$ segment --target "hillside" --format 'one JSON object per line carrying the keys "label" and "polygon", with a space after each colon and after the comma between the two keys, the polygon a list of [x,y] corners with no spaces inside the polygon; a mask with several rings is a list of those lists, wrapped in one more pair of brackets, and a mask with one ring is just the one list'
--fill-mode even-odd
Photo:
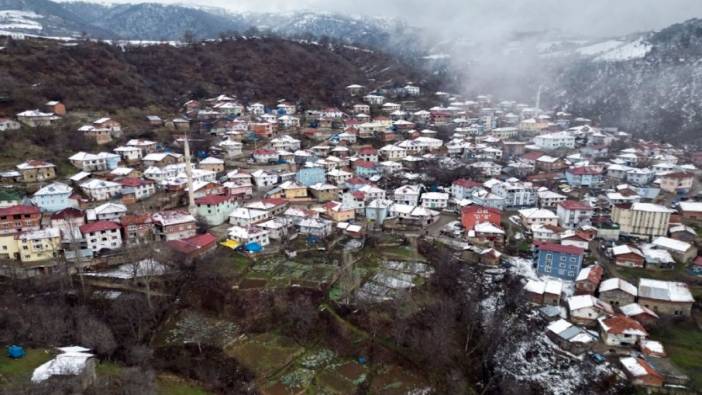
{"label": "hillside", "polygon": [[546,82],[546,101],[592,118],[603,124],[618,126],[643,136],[681,143],[702,145],[702,92],[698,88],[702,83],[702,20],[694,19],[681,24],[677,24],[644,38],[636,40],[641,43],[636,47],[631,44],[621,44],[619,52],[604,52],[609,55],[604,59],[599,55],[593,59],[578,60],[567,62],[554,68],[551,75],[552,79]]}
{"label": "hillside", "polygon": [[123,47],[99,43],[85,42],[75,45],[65,45],[51,40],[10,40],[0,56],[0,95],[11,98],[0,109],[6,116],[22,109],[33,108],[48,99],[61,99],[71,109],[111,111],[127,107],[143,108],[150,105],[164,106],[173,110],[188,98],[218,94],[224,92],[237,95],[244,101],[257,100],[272,102],[281,98],[321,105],[328,104],[340,105],[343,99],[344,87],[351,83],[368,84],[372,87],[405,83],[410,80],[431,90],[439,87],[439,82],[384,54],[340,45],[319,45],[274,38],[238,39],[178,47],[166,45],[144,47],[134,46]]}

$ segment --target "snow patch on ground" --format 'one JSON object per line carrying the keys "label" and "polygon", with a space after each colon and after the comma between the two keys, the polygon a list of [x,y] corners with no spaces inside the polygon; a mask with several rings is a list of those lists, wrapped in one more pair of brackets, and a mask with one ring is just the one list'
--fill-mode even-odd
{"label": "snow patch on ground", "polygon": [[36,19],[41,19],[40,15],[30,11],[12,10],[0,10],[0,29],[11,29],[32,30],[41,31],[43,28],[42,24],[36,21]]}
{"label": "snow patch on ground", "polygon": [[651,44],[642,39],[640,39],[633,42],[627,43],[604,53],[595,58],[596,61],[623,61],[642,58],[651,50],[652,46]]}
{"label": "snow patch on ground", "polygon": [[625,44],[625,41],[613,40],[606,41],[579,48],[575,51],[582,55],[591,56],[600,54],[606,52],[610,51]]}

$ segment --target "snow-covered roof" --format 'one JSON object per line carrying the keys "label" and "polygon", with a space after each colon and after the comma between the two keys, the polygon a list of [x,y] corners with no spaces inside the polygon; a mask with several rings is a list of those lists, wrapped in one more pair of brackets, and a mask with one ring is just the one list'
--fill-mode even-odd
{"label": "snow-covered roof", "polygon": [[638,290],[640,298],[645,298],[673,302],[693,303],[694,299],[687,284],[680,282],[674,282],[650,279],[644,278],[639,279],[639,286]]}
{"label": "snow-covered roof", "polygon": [[54,182],[50,184],[43,187],[36,192],[35,192],[34,196],[50,195],[59,194],[69,194],[74,190],[69,186],[59,182]]}
{"label": "snow-covered roof", "polygon": [[690,249],[692,245],[686,242],[661,236],[653,240],[653,245],[675,252],[680,253],[684,253]]}
{"label": "snow-covered roof", "polygon": [[601,282],[599,288],[599,292],[605,292],[613,290],[621,290],[631,295],[636,296],[638,292],[636,287],[632,284],[622,279],[618,278],[610,278]]}
{"label": "snow-covered roof", "polygon": [[51,360],[37,367],[32,374],[31,381],[37,383],[45,381],[54,376],[73,376],[81,374],[85,368],[88,360],[95,355],[88,353],[89,349],[81,347],[66,347],[58,349],[63,352]]}

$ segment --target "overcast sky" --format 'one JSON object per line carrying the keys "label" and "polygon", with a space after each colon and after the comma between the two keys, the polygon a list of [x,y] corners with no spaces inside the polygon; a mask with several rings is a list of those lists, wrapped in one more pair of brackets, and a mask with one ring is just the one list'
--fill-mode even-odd
{"label": "overcast sky", "polygon": [[[659,29],[671,24],[696,17],[702,17],[702,0],[430,0],[218,0],[151,0],[160,3],[187,3],[228,8],[235,11],[287,11],[304,10],[338,12],[357,15],[370,15],[400,18],[411,24],[430,28],[437,31],[467,33],[478,29],[498,32],[551,29],[572,33],[596,36],[617,35],[640,31]],[[111,0],[116,3],[133,3],[141,1]]]}

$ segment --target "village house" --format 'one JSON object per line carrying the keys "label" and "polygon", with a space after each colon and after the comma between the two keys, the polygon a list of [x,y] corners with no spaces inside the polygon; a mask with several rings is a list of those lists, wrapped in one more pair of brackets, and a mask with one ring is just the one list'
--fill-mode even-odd
{"label": "village house", "polygon": [[159,239],[167,241],[189,238],[196,234],[196,219],[186,211],[176,210],[166,211],[156,213],[152,215],[155,226],[155,234]]}
{"label": "village house", "polygon": [[684,219],[695,220],[702,220],[702,202],[684,201],[679,202],[679,210],[678,210]]}
{"label": "village house", "polygon": [[473,192],[481,188],[481,184],[475,181],[466,179],[457,179],[452,182],[451,189],[451,196],[456,200],[471,199]]}
{"label": "village house", "polygon": [[537,201],[537,193],[531,182],[523,182],[513,178],[503,182],[495,182],[490,188],[492,193],[504,199],[504,204],[506,208],[532,207],[536,205]]}
{"label": "village house", "polygon": [[694,299],[687,284],[680,282],[674,282],[641,278],[640,277],[638,289],[638,303],[644,307],[648,308],[660,315],[677,316],[690,316]]}
{"label": "village house", "polygon": [[637,248],[626,244],[612,247],[612,255],[614,259],[615,264],[619,266],[642,268],[645,266],[645,261],[643,253]]}
{"label": "village house", "polygon": [[23,124],[29,127],[49,126],[60,119],[60,117],[52,113],[48,113],[42,112],[37,109],[33,110],[29,110],[21,112],[16,115],[18,121]]}
{"label": "village house", "polygon": [[603,267],[597,264],[582,268],[575,280],[575,294],[578,295],[588,294],[592,295],[596,292],[601,281],[604,271]]}
{"label": "village house", "polygon": [[[571,149],[575,147],[575,137],[568,132],[562,131],[564,132],[559,132],[543,134],[534,137],[534,143],[539,149],[548,150],[554,150],[562,148],[566,148]],[[529,127],[528,129],[533,129]]]}
{"label": "village house", "polygon": [[594,209],[587,203],[573,200],[566,200],[557,204],[557,214],[560,226],[572,229],[587,225],[591,225],[591,219],[594,213]]}
{"label": "village house", "polygon": [[93,221],[98,221],[105,220],[119,222],[119,219],[128,212],[127,207],[123,204],[108,202],[90,209],[86,209],[86,217],[88,222]]}
{"label": "village house", "polygon": [[261,164],[266,164],[271,163],[277,161],[279,156],[277,151],[269,149],[258,149],[252,152],[252,156],[255,162]]}
{"label": "village house", "polygon": [[598,339],[586,329],[575,325],[563,319],[560,319],[549,324],[546,330],[546,336],[560,348],[574,354],[581,354],[591,349]]}
{"label": "village house", "polygon": [[659,373],[643,358],[629,357],[621,357],[620,362],[627,376],[633,385],[649,387],[662,387],[664,382],[663,376]]}
{"label": "village house", "polygon": [[20,261],[24,263],[31,263],[49,260],[58,257],[61,251],[61,239],[59,229],[53,228],[46,228],[39,230],[34,230],[17,234],[15,238],[17,242],[17,255],[19,255]]}
{"label": "village house", "polygon": [[670,216],[674,211],[664,206],[651,203],[643,203],[639,202],[628,205],[617,205],[612,207],[611,216],[613,222],[619,224],[621,233],[627,235],[648,237],[661,236],[667,234],[670,218]]}
{"label": "village house", "polygon": [[121,193],[122,187],[119,183],[97,179],[92,179],[80,185],[80,187],[89,198],[96,201],[102,201],[111,199],[117,196]]}
{"label": "village house", "polygon": [[692,173],[684,172],[672,172],[660,176],[659,179],[660,180],[659,185],[661,189],[666,192],[681,195],[685,195],[692,190],[693,184],[696,176]]}
{"label": "village house", "polygon": [[0,117],[0,131],[15,130],[16,130],[21,128],[21,124],[19,122],[12,120],[14,119],[8,118]]}
{"label": "village house", "polygon": [[632,284],[619,278],[610,278],[601,282],[599,289],[599,298],[604,301],[615,307],[626,305],[636,302],[637,292],[637,288]]}
{"label": "village house", "polygon": [[134,163],[139,162],[142,158],[142,150],[136,147],[125,146],[121,146],[114,149],[113,150],[116,154],[120,156],[123,161],[129,163]]}
{"label": "village house", "polygon": [[121,186],[120,193],[124,202],[129,204],[146,199],[156,193],[156,189],[154,181],[135,177],[127,177],[119,180],[118,182]]}
{"label": "village house", "polygon": [[584,295],[578,295],[568,298],[569,317],[575,323],[587,326],[594,326],[596,323],[599,317],[614,315],[614,311],[610,305],[589,294]]}
{"label": "village house", "polygon": [[228,235],[230,239],[238,242],[243,245],[246,245],[250,243],[258,243],[262,247],[270,244],[269,234],[268,230],[259,228],[254,226],[248,227],[234,226],[228,229]]}
{"label": "village house", "polygon": [[556,208],[559,203],[564,201],[568,198],[566,196],[549,190],[544,188],[543,190],[540,189],[537,193],[539,207],[544,208]]}
{"label": "village house", "polygon": [[440,192],[426,192],[421,195],[421,206],[426,208],[435,209],[444,209],[448,207],[449,194]]}
{"label": "village house", "polygon": [[80,231],[87,243],[88,248],[94,252],[92,253],[97,253],[104,249],[113,250],[121,248],[123,243],[120,231],[121,227],[118,223],[110,221],[96,221],[80,226]]}
{"label": "village house", "polygon": [[605,345],[621,347],[629,347],[642,344],[648,336],[648,334],[644,327],[638,321],[623,315],[616,315],[611,317],[600,317],[598,320],[601,337]]}
{"label": "village house", "polygon": [[84,214],[80,209],[74,208],[67,208],[62,210],[52,213],[50,219],[50,227],[53,228],[59,229],[62,241],[74,242],[81,239],[82,235],[80,234],[79,227],[85,224],[85,218]]}
{"label": "village house", "polygon": [[307,186],[299,184],[293,181],[287,181],[280,184],[276,189],[281,190],[283,198],[289,200],[296,200],[305,199],[308,197],[307,190]]}
{"label": "village house", "polygon": [[532,225],[539,225],[558,226],[558,218],[556,214],[551,211],[546,209],[532,208],[528,208],[526,209],[522,209],[518,211],[520,217],[523,225],[529,229]]}
{"label": "village house", "polygon": [[83,152],[79,152],[69,157],[69,161],[78,169],[88,172],[98,172],[112,170],[118,167],[120,159],[119,155],[106,152],[102,152],[95,154]]}
{"label": "village house", "polygon": [[237,206],[236,200],[230,195],[214,195],[214,194],[195,199],[196,209],[196,218],[200,218],[210,226],[217,226],[227,222],[232,212]]}
{"label": "village house", "polygon": [[198,162],[198,168],[201,169],[211,171],[217,173],[223,172],[225,168],[224,160],[218,158],[212,157],[208,157]]}
{"label": "village house", "polygon": [[176,153],[149,153],[142,158],[142,163],[145,168],[151,167],[155,167],[162,168],[169,165],[173,165],[183,163],[184,159],[183,155]]}
{"label": "village house", "polygon": [[549,279],[544,281],[530,279],[527,283],[524,289],[530,302],[542,305],[549,305],[558,306],[560,303],[563,286],[563,282]]}
{"label": "village house", "polygon": [[335,222],[345,222],[353,220],[355,217],[355,208],[346,206],[341,202],[335,201],[331,201],[324,204],[325,214],[331,219]]}
{"label": "village house", "polygon": [[405,149],[395,145],[385,145],[378,151],[382,157],[386,160],[391,160],[402,159],[407,155],[407,151]]}
{"label": "village house", "polygon": [[576,279],[581,269],[584,252],[581,248],[551,243],[546,243],[538,246],[537,267],[537,272],[544,275],[548,275],[572,281]]}
{"label": "village house", "polygon": [[421,187],[418,185],[405,185],[395,189],[393,192],[393,200],[397,203],[413,206],[419,205],[419,198],[421,191]]}
{"label": "village house", "polygon": [[635,320],[639,322],[645,327],[649,327],[653,326],[660,317],[654,312],[652,310],[637,303],[631,303],[631,304],[620,306],[619,309],[622,314]]}
{"label": "village house", "polygon": [[626,179],[627,182],[637,186],[644,186],[650,183],[655,178],[655,174],[652,169],[644,168],[632,168],[627,172]]}
{"label": "village house", "polygon": [[239,207],[232,210],[229,215],[229,223],[236,226],[245,227],[272,218],[268,211],[258,209],[242,207]]}
{"label": "village house", "polygon": [[581,166],[579,167],[574,167],[566,169],[565,174],[566,180],[570,186],[581,188],[589,188],[598,187],[602,182],[602,171],[599,167],[587,166]]}
{"label": "village house", "polygon": [[127,246],[144,245],[154,241],[154,225],[153,220],[150,214],[145,213],[143,214],[128,214],[121,217],[120,222],[123,234],[123,241]]}
{"label": "village house", "polygon": [[33,183],[54,180],[56,177],[56,167],[54,164],[40,160],[29,160],[17,165],[16,168],[19,173],[19,178],[21,182],[28,183]]}
{"label": "village house", "polygon": [[0,235],[12,234],[30,231],[39,230],[41,221],[41,213],[39,208],[29,205],[17,205],[9,207],[0,208]]}
{"label": "village house", "polygon": [[263,170],[259,169],[250,174],[253,177],[254,183],[258,189],[267,189],[273,187],[278,181],[278,174],[274,173],[269,173]]}
{"label": "village house", "polygon": [[241,156],[243,152],[243,143],[229,139],[219,142],[216,147],[224,153],[225,157],[232,159]]}
{"label": "village house", "polygon": [[493,208],[476,205],[469,205],[461,209],[461,222],[465,230],[474,229],[477,224],[487,222],[496,226],[500,226],[501,216],[501,211],[497,209]]}
{"label": "village house", "polygon": [[334,185],[321,183],[317,183],[309,186],[309,190],[311,194],[317,201],[322,203],[338,199],[338,197],[341,189]]}
{"label": "village house", "polygon": [[70,207],[78,207],[78,201],[71,198],[73,193],[73,189],[67,185],[59,182],[54,182],[39,189],[32,197],[32,203],[45,212],[55,212]]}
{"label": "village house", "polygon": [[693,245],[684,241],[683,241],[661,236],[653,240],[652,244],[657,247],[667,251],[679,262],[687,263],[697,256],[697,248]]}

